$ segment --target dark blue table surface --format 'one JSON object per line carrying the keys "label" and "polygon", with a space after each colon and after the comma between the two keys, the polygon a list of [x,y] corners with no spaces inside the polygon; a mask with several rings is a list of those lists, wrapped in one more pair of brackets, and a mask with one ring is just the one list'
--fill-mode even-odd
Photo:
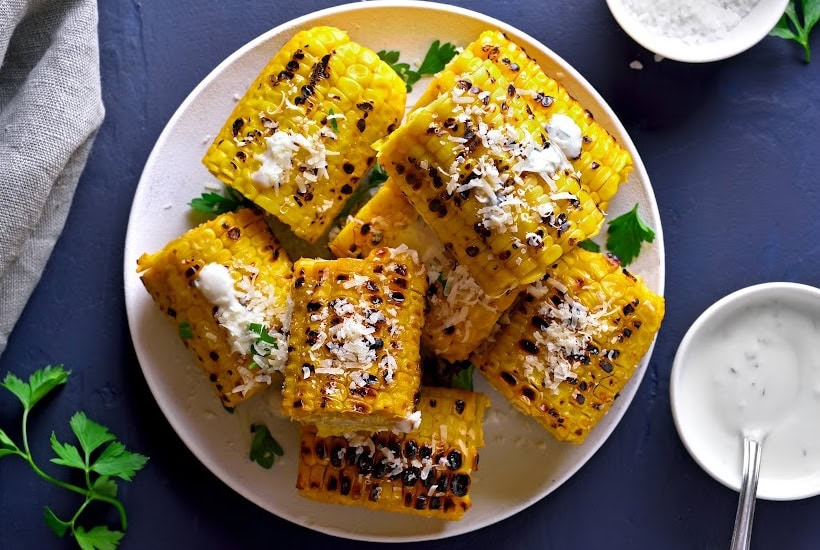
{"label": "dark blue table surface", "polygon": [[[646,376],[622,422],[599,452],[564,486],[518,515],[466,536],[416,546],[430,548],[720,548],[728,546],[737,496],[701,472],[682,446],[673,425],[668,396],[669,374],[676,347],[690,323],[714,300],[740,287],[766,281],[794,281],[820,286],[820,147],[820,60],[805,66],[798,46],[771,37],[731,60],[705,65],[657,62],[618,28],[602,0],[452,2],[504,20],[542,41],[577,68],[614,108],[635,142],[649,171],[660,208],[667,252],[667,316]],[[52,454],[47,441],[52,429],[68,439],[68,417],[79,408],[108,425],[128,446],[152,457],[148,467],[120,490],[131,519],[124,548],[220,548],[274,546],[298,541],[308,547],[329,544],[338,549],[358,547],[359,543],[335,539],[280,520],[240,497],[202,466],[175,435],[151,396],[134,355],[124,309],[122,261],[127,218],[141,169],[158,135],[181,101],[210,70],[242,44],[284,21],[341,2],[310,0],[298,2],[191,0],[152,2],[101,1],[100,30],[103,97],[108,112],[80,184],[62,237],[0,361],[0,374],[9,370],[24,375],[47,363],[63,363],[74,372],[68,385],[31,419],[33,451],[42,463]],[[67,513],[77,504],[75,497],[40,480],[19,459],[0,460],[0,548],[62,548],[71,544],[52,535],[41,518],[44,504]],[[758,503],[753,548],[817,548],[820,543],[820,499]],[[0,426],[17,435],[18,409],[11,397],[0,395]],[[92,516],[116,524],[114,513],[92,510]],[[633,59],[644,63],[642,72],[628,68]]]}

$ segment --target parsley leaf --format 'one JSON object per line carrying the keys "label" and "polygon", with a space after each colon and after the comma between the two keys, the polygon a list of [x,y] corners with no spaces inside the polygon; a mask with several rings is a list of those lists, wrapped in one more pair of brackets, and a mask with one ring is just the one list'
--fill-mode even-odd
{"label": "parsley leaf", "polygon": [[457,53],[456,47],[450,43],[441,44],[439,40],[435,40],[431,45],[421,64],[417,70],[421,75],[432,75],[444,69],[447,64]]}
{"label": "parsley leaf", "polygon": [[182,340],[187,340],[193,338],[193,334],[191,325],[187,321],[183,321],[178,324],[178,331],[179,335]]}
{"label": "parsley leaf", "polygon": [[20,452],[19,448],[16,445],[3,430],[0,430],[0,457],[10,454],[19,454]]}
{"label": "parsley leaf", "polygon": [[[17,455],[27,462],[38,476],[58,486],[84,496],[84,501],[69,520],[60,519],[50,507],[44,507],[44,521],[55,534],[61,537],[70,532],[81,548],[93,550],[110,550],[116,548],[124,532],[110,530],[105,526],[97,526],[87,530],[76,522],[90,503],[96,501],[105,502],[115,507],[119,513],[123,531],[128,524],[123,504],[117,499],[118,487],[113,477],[129,480],[147,463],[147,457],[127,450],[106,427],[91,420],[82,412],[75,413],[71,418],[69,424],[79,443],[79,449],[76,445],[58,441],[55,432],[51,434],[50,443],[56,455],[50,462],[59,465],[84,471],[85,487],[62,481],[45,473],[34,461],[28,443],[28,418],[32,407],[51,391],[66,382],[70,373],[61,366],[48,366],[34,372],[27,383],[9,372],[0,386],[16,396],[23,405],[23,447],[17,446],[5,432],[0,429],[0,456]],[[100,452],[100,447],[109,444]],[[92,456],[99,454],[95,461]]]}
{"label": "parsley leaf", "polygon": [[638,214],[638,205],[636,204],[632,210],[610,221],[606,243],[607,249],[620,259],[623,266],[629,265],[640,253],[642,242],[652,243],[655,237],[654,231],[645,224]]}
{"label": "parsley leaf", "polygon": [[273,465],[275,461],[275,456],[283,456],[284,451],[280,445],[270,433],[267,427],[263,424],[252,424],[251,431],[254,435],[251,445],[249,455],[250,460],[256,462],[265,469],[270,469]]}
{"label": "parsley leaf", "polygon": [[412,69],[408,63],[399,63],[400,52],[393,50],[382,50],[377,53],[379,57],[393,68],[400,78],[404,80],[406,84],[406,88],[408,92],[412,91],[412,85],[416,83],[422,76],[428,75],[432,75],[444,69],[446,65],[457,53],[457,49],[452,43],[447,43],[441,44],[439,40],[435,40],[431,45],[426,54],[420,66],[416,69]]}
{"label": "parsley leaf", "polygon": [[90,454],[103,444],[114,440],[115,438],[108,430],[107,428],[88,419],[84,412],[77,412],[70,420],[70,425],[80,444],[85,453]]}
{"label": "parsley leaf", "polygon": [[473,364],[469,364],[453,375],[451,382],[451,387],[472,391],[473,389],[473,376],[475,368]]}
{"label": "parsley leaf", "polygon": [[101,476],[92,483],[92,488],[96,493],[113,498],[116,498],[118,491],[118,484],[108,476]]}
{"label": "parsley leaf", "polygon": [[232,188],[226,186],[222,194],[211,192],[203,192],[200,197],[195,198],[188,204],[192,209],[212,217],[228,212],[252,205],[253,204],[237,191]]}
{"label": "parsley leaf", "polygon": [[820,0],[800,0],[800,13],[798,13],[797,6],[797,0],[791,0],[787,6],[783,15],[775,27],[771,30],[770,35],[779,37],[785,39],[793,40],[803,47],[805,54],[804,62],[809,63],[811,59],[809,36],[813,28],[820,20]]}
{"label": "parsley leaf", "polygon": [[115,550],[123,536],[123,532],[109,530],[106,526],[97,526],[88,531],[79,525],[74,532],[75,539],[82,550]]}
{"label": "parsley leaf", "polygon": [[84,460],[81,457],[77,448],[71,444],[63,444],[58,441],[54,432],[53,431],[50,439],[52,447],[58,458],[51,459],[51,462],[55,464],[84,470],[86,468]]}
{"label": "parsley leaf", "polygon": [[66,522],[58,518],[52,510],[47,505],[44,509],[44,518],[46,523],[58,537],[63,537],[68,529],[71,525],[70,522]]}
{"label": "parsley leaf", "polygon": [[120,442],[114,441],[103,451],[99,457],[90,467],[91,470],[102,475],[118,477],[127,481],[131,480],[137,471],[143,468],[146,463],[148,458],[140,454],[127,451],[124,445]]}
{"label": "parsley leaf", "polygon": [[600,252],[601,248],[599,244],[592,240],[588,239],[578,242],[578,247],[585,250],[592,252]]}
{"label": "parsley leaf", "polygon": [[36,371],[30,375],[28,384],[10,372],[6,374],[5,379],[0,383],[0,387],[4,387],[18,397],[25,409],[30,409],[55,388],[66,383],[70,371],[65,370],[62,365],[52,366],[50,365]]}

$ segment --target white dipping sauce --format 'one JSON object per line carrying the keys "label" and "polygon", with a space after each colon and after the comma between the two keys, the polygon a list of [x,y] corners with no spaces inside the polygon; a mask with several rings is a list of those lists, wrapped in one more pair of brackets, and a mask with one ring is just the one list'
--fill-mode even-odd
{"label": "white dipping sauce", "polygon": [[820,341],[820,307],[798,297],[780,299],[766,296],[754,299],[750,305],[732,304],[705,320],[691,340],[675,368],[680,370],[673,390],[679,431],[693,454],[711,474],[731,485],[740,486],[743,435],[748,434],[763,442],[759,494],[764,498],[790,498],[787,493],[800,494],[800,486],[810,481],[820,492],[820,355],[815,350]]}

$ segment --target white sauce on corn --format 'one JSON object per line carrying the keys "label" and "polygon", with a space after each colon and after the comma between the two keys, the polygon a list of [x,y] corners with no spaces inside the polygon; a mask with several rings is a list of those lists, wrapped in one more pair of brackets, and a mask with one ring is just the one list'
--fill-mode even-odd
{"label": "white sauce on corn", "polygon": [[568,158],[573,159],[580,157],[582,145],[582,132],[579,126],[568,116],[561,114],[554,114],[546,126],[547,131],[551,142],[558,146]]}
{"label": "white sauce on corn", "polygon": [[251,175],[252,179],[260,186],[264,188],[274,188],[278,193],[279,187],[288,180],[293,170],[295,158],[298,153],[304,150],[304,160],[299,163],[295,180],[297,188],[300,193],[305,193],[310,185],[322,179],[329,179],[327,156],[340,154],[338,152],[326,150],[322,137],[335,140],[336,136],[331,132],[317,132],[310,136],[300,133],[280,130],[275,132],[270,136],[265,138],[266,149],[260,154],[254,155],[255,159],[261,162],[261,166]]}
{"label": "white sauce on corn", "polygon": [[[265,285],[265,289],[257,289],[254,283],[258,270],[250,266],[238,266],[239,271],[247,271],[250,275],[243,275],[242,279],[237,283],[226,266],[216,263],[208,263],[200,270],[195,281],[195,285],[206,300],[217,308],[215,316],[217,321],[227,332],[227,338],[233,352],[252,357],[259,370],[255,372],[243,367],[239,371],[244,383],[233,390],[237,392],[244,392],[255,382],[270,383],[270,374],[274,371],[281,371],[287,358],[287,327],[289,326],[292,303],[289,297],[286,311],[278,311],[271,307],[274,290],[271,285]],[[274,343],[260,341],[259,334],[250,330],[250,326],[254,324],[264,326]],[[273,319],[281,320],[283,328],[279,332],[270,325]]]}

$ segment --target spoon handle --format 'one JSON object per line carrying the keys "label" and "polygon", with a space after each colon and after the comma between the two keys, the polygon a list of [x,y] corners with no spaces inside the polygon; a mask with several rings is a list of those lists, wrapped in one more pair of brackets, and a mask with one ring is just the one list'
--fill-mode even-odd
{"label": "spoon handle", "polygon": [[735,523],[730,550],[745,550],[749,548],[750,544],[761,458],[761,443],[745,435],[744,442],[743,476]]}

